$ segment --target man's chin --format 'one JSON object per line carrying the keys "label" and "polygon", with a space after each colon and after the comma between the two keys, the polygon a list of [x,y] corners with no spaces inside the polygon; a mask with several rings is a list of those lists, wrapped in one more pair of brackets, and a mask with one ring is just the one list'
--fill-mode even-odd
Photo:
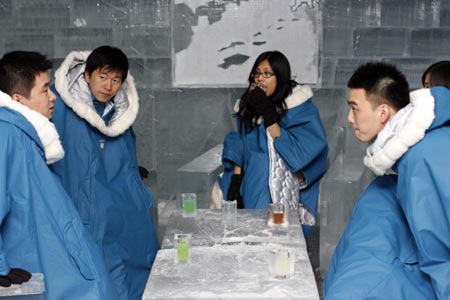
{"label": "man's chin", "polygon": [[354,130],[355,137],[360,141],[363,142],[368,142],[371,140],[369,140],[357,130]]}

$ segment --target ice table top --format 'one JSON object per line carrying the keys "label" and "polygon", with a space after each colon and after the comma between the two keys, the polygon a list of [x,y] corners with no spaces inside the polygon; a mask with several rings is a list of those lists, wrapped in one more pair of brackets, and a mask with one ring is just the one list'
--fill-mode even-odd
{"label": "ice table top", "polygon": [[296,211],[290,212],[289,227],[285,229],[269,228],[267,225],[267,210],[260,210],[252,209],[238,210],[237,221],[233,224],[222,222],[222,211],[219,209],[198,209],[196,217],[183,217],[180,209],[173,212],[169,220],[162,242],[161,249],[173,248],[173,242],[174,234],[183,233],[188,233],[192,234],[192,242],[193,246],[209,246],[230,244],[251,244],[274,243],[302,247],[306,249],[306,245]]}
{"label": "ice table top", "polygon": [[[7,299],[30,299],[31,295],[37,296],[38,295],[42,295],[42,299],[44,299],[45,289],[44,275],[41,273],[33,273],[31,279],[27,282],[20,285],[18,284],[14,284],[9,287],[5,288],[0,286],[0,298],[7,297]],[[35,299],[41,299],[41,297],[36,297]]]}
{"label": "ice table top", "polygon": [[[220,210],[199,210],[197,216],[193,218],[183,218],[180,211],[174,212],[169,221],[163,243],[163,249],[158,251],[142,300],[159,299],[301,299],[319,300],[319,295],[314,276],[306,249],[306,245],[296,213],[291,215],[289,229],[273,229],[267,227],[267,210],[238,210],[238,219],[235,225],[223,224]],[[295,274],[287,279],[274,279],[269,274],[269,260],[270,250],[277,248],[288,248],[295,253]],[[192,233],[191,262],[186,264],[175,263],[176,251],[172,248],[174,233]]]}

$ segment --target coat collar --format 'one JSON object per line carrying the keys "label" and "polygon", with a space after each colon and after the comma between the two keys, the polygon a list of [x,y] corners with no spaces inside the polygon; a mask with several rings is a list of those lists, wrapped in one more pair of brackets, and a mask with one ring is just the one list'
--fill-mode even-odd
{"label": "coat collar", "polygon": [[[6,107],[21,114],[34,128],[38,136],[39,141],[36,143],[44,150],[46,162],[48,164],[56,162],[64,157],[64,151],[60,141],[59,136],[55,127],[46,117],[36,111],[32,110],[16,101],[13,101],[10,96],[0,91],[0,107]],[[34,134],[30,135],[33,139]],[[17,124],[15,125],[19,126],[21,125]]]}
{"label": "coat collar", "polygon": [[[118,136],[127,130],[134,122],[137,116],[139,108],[139,100],[133,77],[129,73],[126,80],[115,97],[119,97],[124,101],[114,101],[119,114],[114,116],[109,124],[105,124],[104,120],[99,116],[90,102],[86,100],[90,95],[90,91],[88,86],[84,79],[80,80],[80,76],[83,76],[85,62],[90,53],[89,51],[84,51],[80,52],[74,51],[69,54],[55,73],[55,86],[63,101],[80,117],[84,119],[91,125],[107,136]],[[76,85],[77,90],[77,95],[75,98],[73,94]]]}
{"label": "coat collar", "polygon": [[369,145],[365,158],[363,163],[377,175],[384,175],[392,172],[391,168],[408,150],[408,149],[416,144],[424,138],[426,130],[430,127],[435,117],[434,106],[435,108],[435,100],[429,89],[419,89],[410,94],[411,103],[395,114],[388,123],[378,135],[375,141]]}

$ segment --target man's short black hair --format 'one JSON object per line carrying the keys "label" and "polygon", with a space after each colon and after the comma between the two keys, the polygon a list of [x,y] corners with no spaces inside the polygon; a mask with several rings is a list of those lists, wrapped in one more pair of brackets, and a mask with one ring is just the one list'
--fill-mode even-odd
{"label": "man's short black hair", "polygon": [[5,54],[0,61],[0,90],[12,96],[14,94],[19,94],[27,98],[28,98],[35,83],[36,76],[43,72],[46,72],[52,68],[52,62],[44,55],[37,52],[23,51],[14,51]]}
{"label": "man's short black hair", "polygon": [[370,62],[358,67],[348,82],[347,87],[354,89],[360,88],[364,89],[369,100],[375,106],[385,103],[391,106],[397,110],[399,110],[409,103],[409,86],[406,78],[394,65],[382,62]]}
{"label": "man's short black hair", "polygon": [[125,54],[118,48],[105,45],[106,46],[101,46],[93,50],[89,55],[86,62],[86,66],[85,71],[90,75],[96,70],[105,68],[108,70],[121,72],[122,76],[122,81],[125,81],[127,77],[129,66],[128,60]]}

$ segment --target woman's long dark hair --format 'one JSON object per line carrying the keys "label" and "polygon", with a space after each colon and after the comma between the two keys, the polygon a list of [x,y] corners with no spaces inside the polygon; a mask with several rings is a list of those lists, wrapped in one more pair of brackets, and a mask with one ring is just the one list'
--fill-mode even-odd
{"label": "woman's long dark hair", "polygon": [[[280,51],[268,51],[260,54],[254,64],[248,78],[249,86],[254,82],[253,74],[258,67],[263,61],[267,60],[272,69],[277,81],[275,91],[269,98],[274,104],[277,109],[281,114],[285,114],[286,108],[285,100],[292,92],[292,90],[298,83],[291,79],[291,71],[288,59]],[[258,117],[251,107],[248,106],[245,100],[250,91],[250,88],[248,88],[241,98],[239,106],[239,111],[234,115],[240,117],[241,121],[239,125],[239,131],[247,133],[251,131],[255,125],[254,120]]]}
{"label": "woman's long dark hair", "polygon": [[[424,74],[424,78],[428,73],[430,74],[429,81],[431,87],[438,86],[443,86],[450,89],[450,61],[440,61],[430,66]],[[423,79],[423,83],[426,81]]]}

